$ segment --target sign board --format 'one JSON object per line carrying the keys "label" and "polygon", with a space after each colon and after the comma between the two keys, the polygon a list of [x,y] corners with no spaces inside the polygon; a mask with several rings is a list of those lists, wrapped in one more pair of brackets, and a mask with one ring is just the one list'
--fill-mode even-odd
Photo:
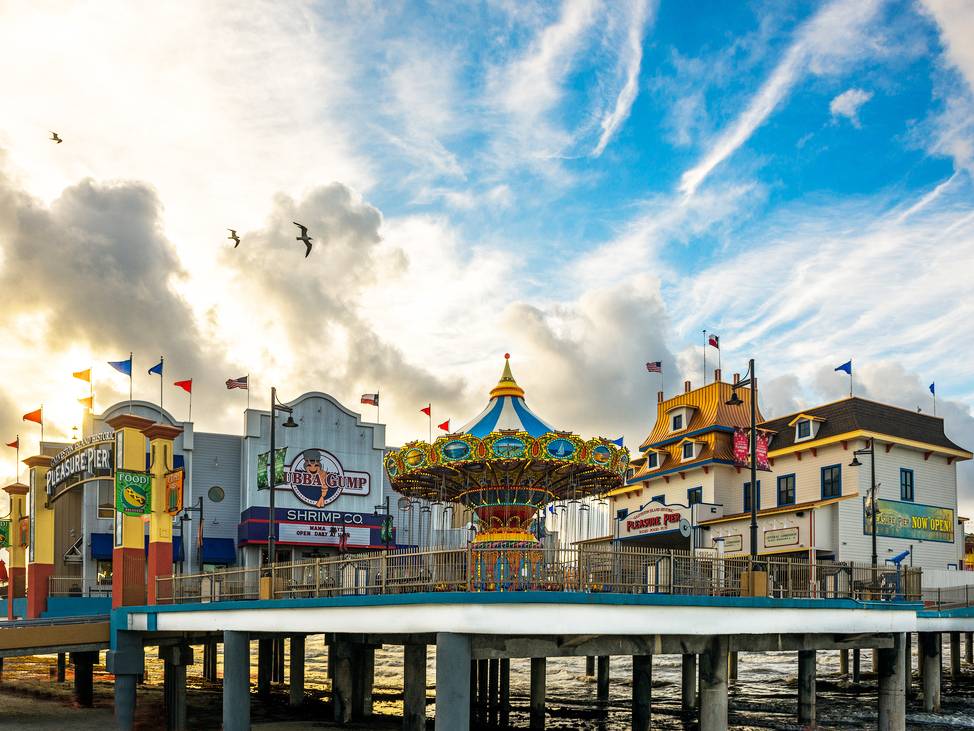
{"label": "sign board", "polygon": [[689,525],[689,509],[681,506],[667,506],[662,503],[653,501],[638,511],[634,512],[619,520],[618,538],[629,538],[637,536],[648,536],[671,531],[677,531],[681,529],[681,521],[685,521]]}
{"label": "sign board", "polygon": [[759,431],[757,436],[756,449],[757,469],[762,470],[770,470],[770,465],[768,459],[768,450],[769,434],[763,431]]}
{"label": "sign board", "polygon": [[165,475],[165,509],[168,514],[174,515],[182,510],[183,504],[183,493],[184,473],[181,469],[170,472]]}
{"label": "sign board", "polygon": [[797,525],[792,527],[769,530],[764,530],[764,544],[765,548],[776,548],[799,545],[800,541],[799,528]]}
{"label": "sign board", "polygon": [[282,543],[303,543],[317,545],[333,545],[341,547],[358,548],[364,548],[369,546],[371,542],[371,529],[363,527],[351,527],[309,523],[281,523],[278,529],[278,541]]}
{"label": "sign board", "polygon": [[118,470],[115,474],[115,506],[118,513],[129,515],[139,515],[151,513],[151,476],[146,473]]}
{"label": "sign board", "polygon": [[743,551],[743,539],[742,534],[723,536],[723,553],[728,554],[739,553]]}
{"label": "sign board", "polygon": [[[901,501],[897,501],[879,498],[877,502],[878,510],[876,517],[877,531],[878,536],[952,543],[955,538],[955,522],[953,509]],[[872,535],[872,519],[868,512],[865,497],[863,503],[863,527],[865,535]]]}
{"label": "sign board", "polygon": [[[346,536],[344,548],[354,549],[379,548],[385,544],[386,538],[382,532],[387,516],[380,514],[309,508],[276,508],[275,512],[279,541],[283,543],[342,547],[342,535]],[[264,506],[252,506],[241,513],[241,519],[238,529],[238,544],[265,543],[267,538],[269,510]],[[395,528],[389,536],[389,543],[395,546]]]}
{"label": "sign board", "polygon": [[110,432],[91,436],[61,451],[53,458],[46,476],[46,493],[52,495],[59,491],[89,480],[101,478],[111,478],[114,467],[115,432]]}
{"label": "sign board", "polygon": [[11,520],[0,520],[0,548],[6,548],[10,547],[10,538]]}
{"label": "sign board", "polygon": [[[311,448],[299,452],[287,467],[284,463],[284,454],[286,450],[277,450],[275,462],[275,485],[288,486],[300,501],[312,507],[321,508],[333,502],[342,495],[364,496],[369,494],[371,477],[368,472],[345,470],[339,460],[325,449]],[[258,489],[268,486],[267,478],[269,453],[258,455]]]}
{"label": "sign board", "polygon": [[[746,466],[750,464],[750,449],[749,430],[741,427],[734,427],[733,450],[734,462],[739,466]],[[769,433],[759,430],[755,446],[757,469],[766,471],[770,470],[770,464],[768,459]]]}
{"label": "sign board", "polygon": [[29,546],[30,526],[30,520],[29,516],[20,519],[18,529],[19,527],[19,543],[22,548],[26,548]]}

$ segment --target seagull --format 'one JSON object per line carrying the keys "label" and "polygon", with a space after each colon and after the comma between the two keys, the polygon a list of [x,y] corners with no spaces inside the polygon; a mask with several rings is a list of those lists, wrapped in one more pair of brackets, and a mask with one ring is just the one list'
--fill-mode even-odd
{"label": "seagull", "polygon": [[58,135],[55,131],[51,131],[51,136],[49,140],[54,141],[58,144],[62,143],[63,141]]}
{"label": "seagull", "polygon": [[298,226],[301,231],[301,236],[295,238],[296,240],[301,241],[306,245],[306,250],[305,259],[310,255],[312,248],[312,238],[308,236],[308,231],[307,227],[300,223],[296,222],[291,222]]}
{"label": "seagull", "polygon": [[226,229],[231,233],[227,238],[230,240],[234,240],[235,244],[233,248],[237,248],[241,240],[237,233],[235,229]]}

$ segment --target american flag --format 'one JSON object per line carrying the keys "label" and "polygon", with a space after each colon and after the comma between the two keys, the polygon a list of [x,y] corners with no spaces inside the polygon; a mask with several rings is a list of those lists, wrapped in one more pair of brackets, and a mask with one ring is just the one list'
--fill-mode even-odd
{"label": "american flag", "polygon": [[361,403],[374,406],[379,406],[379,396],[378,392],[373,394],[362,394],[361,399]]}
{"label": "american flag", "polygon": [[248,380],[249,376],[245,376],[235,379],[228,379],[226,382],[226,386],[228,390],[237,389],[241,389],[248,390]]}
{"label": "american flag", "polygon": [[662,373],[662,361],[656,361],[654,362],[646,362],[646,368],[648,372]]}

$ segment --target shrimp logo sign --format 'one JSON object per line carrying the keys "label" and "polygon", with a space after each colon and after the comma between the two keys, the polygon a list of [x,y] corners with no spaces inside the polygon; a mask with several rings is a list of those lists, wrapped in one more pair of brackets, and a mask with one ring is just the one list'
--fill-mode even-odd
{"label": "shrimp logo sign", "polygon": [[366,472],[346,471],[335,456],[324,450],[313,448],[300,452],[285,472],[284,479],[299,500],[311,506],[320,508],[333,502],[343,494],[359,496],[369,495],[370,489],[370,474]]}

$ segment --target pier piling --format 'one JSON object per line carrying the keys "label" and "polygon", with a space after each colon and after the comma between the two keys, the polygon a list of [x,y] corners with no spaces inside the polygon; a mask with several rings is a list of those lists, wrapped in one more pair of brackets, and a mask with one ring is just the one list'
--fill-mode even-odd
{"label": "pier piling", "polygon": [[499,701],[499,722],[502,727],[509,726],[511,705],[510,702],[510,658],[503,658],[500,660]]}
{"label": "pier piling", "polygon": [[608,702],[609,694],[609,686],[610,670],[609,666],[610,656],[598,656],[597,661],[597,701],[603,704]]}
{"label": "pier piling", "polygon": [[724,636],[714,636],[708,642],[708,647],[700,656],[700,731],[722,731],[727,728],[728,708],[728,684],[727,680],[728,654],[728,638]]}
{"label": "pier piling", "polygon": [[798,723],[808,726],[814,726],[816,721],[816,650],[799,650],[798,655]]}
{"label": "pier piling", "polygon": [[223,731],[250,731],[250,643],[249,636],[246,632],[224,631],[223,718]]}
{"label": "pier piling", "polygon": [[684,712],[696,710],[697,706],[697,655],[690,653],[686,653],[682,655],[682,673],[681,706]]}
{"label": "pier piling", "polygon": [[738,679],[738,651],[732,651],[728,653],[728,679],[734,681]]}
{"label": "pier piling", "polygon": [[[108,671],[115,676],[114,691],[114,708],[117,727],[122,731],[130,731],[134,726],[137,686],[139,675],[144,672],[145,660],[142,635],[136,632],[120,631],[116,633],[114,648],[108,652],[106,662]],[[75,670],[74,688],[76,702],[83,707],[91,707],[93,698],[93,666],[100,656],[97,651],[71,653],[70,658]]]}
{"label": "pier piling", "polygon": [[[74,666],[74,700],[81,707],[92,707],[93,701],[93,665],[98,656],[98,652],[77,652],[71,654],[71,661]],[[135,676],[133,676],[131,686],[132,704],[134,710]]]}
{"label": "pier piling", "polygon": [[341,724],[349,723],[352,719],[353,700],[354,649],[349,641],[336,637],[334,641],[334,665],[332,685],[332,694],[333,716],[335,722]]}
{"label": "pier piling", "polygon": [[950,632],[950,670],[951,680],[955,681],[960,678],[961,668],[960,631]]}
{"label": "pier piling", "polygon": [[56,678],[58,683],[65,683],[66,665],[66,654],[62,652],[57,654],[57,674]]}
{"label": "pier piling", "polygon": [[530,729],[543,729],[545,725],[546,666],[546,657],[535,657],[531,659],[530,678]]}
{"label": "pier piling", "polygon": [[941,639],[939,633],[928,633],[918,633],[918,641],[919,661],[922,671],[923,708],[926,712],[939,713],[941,709]]}
{"label": "pier piling", "polygon": [[966,632],[966,663],[974,665],[974,632]]}
{"label": "pier piling", "polygon": [[436,673],[436,695],[435,699],[436,727],[440,729],[470,729],[470,680],[471,640],[469,636],[453,633],[437,633]]}
{"label": "pier piling", "polygon": [[903,633],[894,633],[893,638],[893,648],[878,648],[877,653],[879,694],[878,725],[879,731],[906,731],[906,706],[904,674],[905,668],[904,656],[905,644]]}
{"label": "pier piling", "polygon": [[293,707],[297,707],[303,704],[305,685],[305,638],[302,634],[290,637],[289,676],[289,704]]}
{"label": "pier piling", "polygon": [[492,727],[497,725],[498,717],[499,679],[499,659],[490,659],[488,665],[488,674],[489,678],[488,693],[488,713],[489,723]]}
{"label": "pier piling", "polygon": [[[403,649],[404,653],[404,677],[403,700],[404,704],[403,719],[403,731],[423,731],[426,726],[426,710],[427,648],[425,644],[406,644]],[[474,668],[474,663],[470,663],[470,667]]]}
{"label": "pier piling", "polygon": [[489,695],[488,691],[489,677],[489,661],[485,659],[478,660],[477,679],[478,684],[477,689],[477,703],[476,717],[479,723],[486,723],[488,702]]}
{"label": "pier piling", "polygon": [[904,678],[905,686],[905,692],[908,699],[913,696],[913,682],[912,659],[912,633],[905,633],[904,638],[905,643],[904,650],[904,666],[905,674]]}
{"label": "pier piling", "polygon": [[269,638],[260,638],[258,642],[257,695],[261,700],[266,702],[270,696],[270,689],[273,667],[273,639]]}
{"label": "pier piling", "polygon": [[163,660],[164,676],[164,688],[163,692],[167,731],[183,731],[187,728],[186,709],[186,687],[187,665],[193,665],[193,649],[187,645],[167,645],[159,647],[159,657]]}
{"label": "pier piling", "polygon": [[354,648],[352,711],[353,719],[358,720],[372,718],[373,702],[372,698],[374,683],[375,653],[375,646],[365,643],[355,643]]}
{"label": "pier piling", "polygon": [[595,656],[586,656],[585,673],[587,677],[595,677]]}
{"label": "pier piling", "polygon": [[861,676],[861,652],[859,648],[855,648],[853,652],[852,682],[859,685]]}
{"label": "pier piling", "polygon": [[849,674],[849,649],[843,649],[839,651],[840,675],[845,678],[848,678]]}
{"label": "pier piling", "polygon": [[652,670],[652,655],[637,655],[632,657],[632,731],[649,731],[651,718]]}

